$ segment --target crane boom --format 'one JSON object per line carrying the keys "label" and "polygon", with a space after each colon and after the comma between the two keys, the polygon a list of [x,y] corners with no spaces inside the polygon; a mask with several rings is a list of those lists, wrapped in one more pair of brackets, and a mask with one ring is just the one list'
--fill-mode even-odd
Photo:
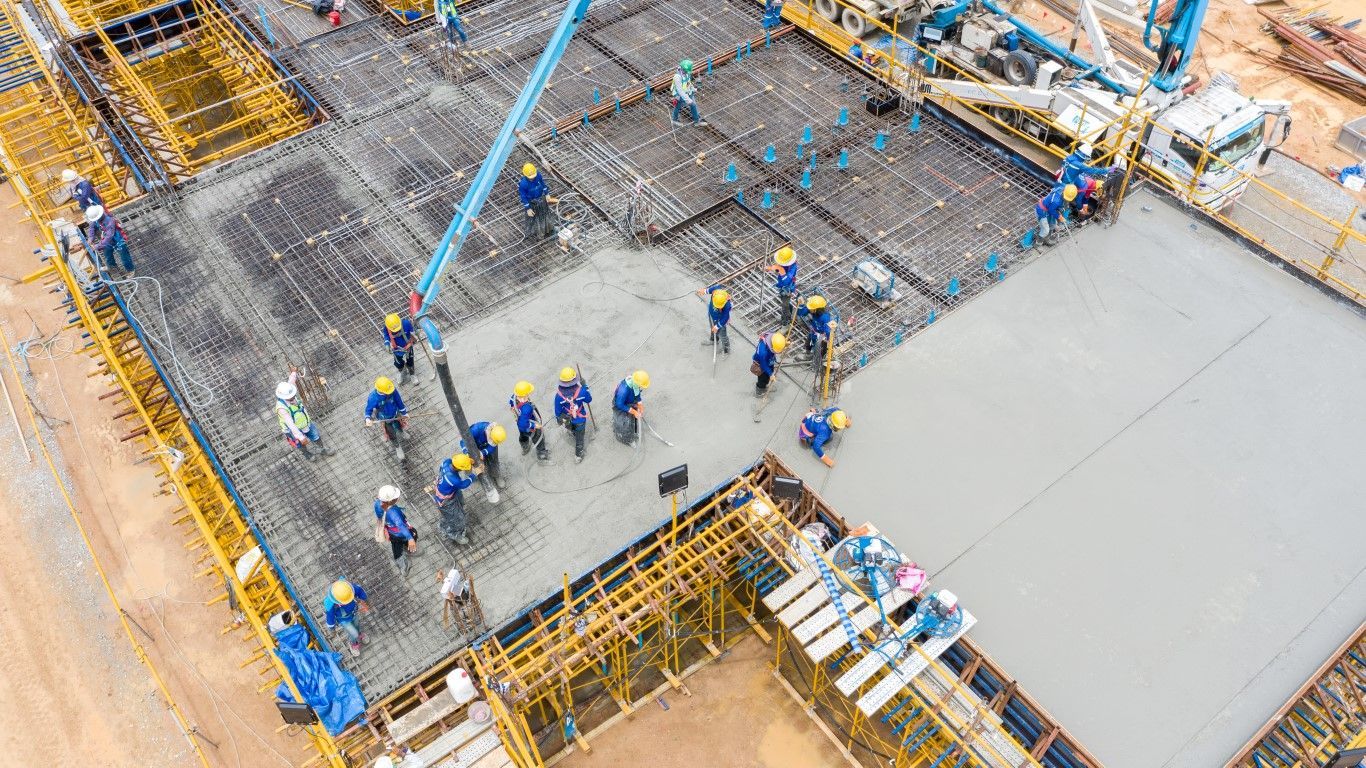
{"label": "crane boom", "polygon": [[[1169,93],[1180,88],[1187,68],[1194,55],[1201,27],[1208,5],[1208,0],[1177,0],[1168,27],[1157,26],[1156,19],[1159,0],[1151,0],[1147,22],[1143,33],[1145,46],[1157,54],[1158,64],[1149,83],[1161,91]],[[1159,39],[1155,44],[1151,36],[1155,28],[1159,34]]]}

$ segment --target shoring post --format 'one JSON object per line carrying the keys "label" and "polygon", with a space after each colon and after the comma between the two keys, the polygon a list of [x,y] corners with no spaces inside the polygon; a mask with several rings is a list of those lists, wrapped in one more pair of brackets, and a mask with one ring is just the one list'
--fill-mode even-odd
{"label": "shoring post", "polygon": [[1321,280],[1336,261],[1336,257],[1344,247],[1347,239],[1360,209],[1360,205],[1355,205],[1352,210],[1342,222],[1339,233],[1330,250],[1318,268],[1316,277]]}

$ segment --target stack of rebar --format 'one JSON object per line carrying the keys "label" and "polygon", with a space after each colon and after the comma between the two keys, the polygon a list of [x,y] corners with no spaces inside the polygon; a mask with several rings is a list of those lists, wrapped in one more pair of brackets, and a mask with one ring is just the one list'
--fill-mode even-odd
{"label": "stack of rebar", "polygon": [[1306,12],[1295,10],[1279,14],[1258,10],[1268,22],[1264,29],[1287,44],[1275,55],[1262,51],[1253,51],[1261,60],[1274,67],[1300,76],[1316,84],[1348,96],[1360,103],[1366,103],[1366,39],[1350,30],[1360,20],[1344,23],[1321,12]]}

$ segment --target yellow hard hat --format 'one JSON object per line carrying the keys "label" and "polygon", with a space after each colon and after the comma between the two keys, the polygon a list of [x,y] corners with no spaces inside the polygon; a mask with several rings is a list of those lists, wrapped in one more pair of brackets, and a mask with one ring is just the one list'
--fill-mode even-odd
{"label": "yellow hard hat", "polygon": [[782,352],[787,345],[787,338],[782,332],[775,332],[770,338],[770,345],[774,352]]}
{"label": "yellow hard hat", "polygon": [[337,580],[331,586],[330,593],[332,597],[338,604],[345,605],[351,603],[354,599],[354,590],[353,586],[349,581],[343,580]]}
{"label": "yellow hard hat", "polygon": [[730,298],[730,294],[725,289],[720,289],[713,292],[711,302],[713,307],[719,310],[723,307]]}
{"label": "yellow hard hat", "polygon": [[522,175],[528,179],[533,178],[537,175],[537,170],[535,165],[531,163],[525,163],[522,168]]}
{"label": "yellow hard hat", "polygon": [[463,471],[467,471],[471,469],[473,465],[471,457],[464,453],[456,453],[451,458],[452,464],[456,470]]}
{"label": "yellow hard hat", "polygon": [[378,377],[375,381],[375,390],[381,394],[387,395],[392,394],[395,390],[395,386],[392,380],[386,377]]}
{"label": "yellow hard hat", "polygon": [[836,410],[829,415],[828,422],[833,429],[840,430],[846,428],[849,424],[849,418],[843,410]]}
{"label": "yellow hard hat", "polygon": [[515,396],[524,398],[529,396],[534,390],[534,386],[530,382],[524,381],[518,381],[514,387],[514,392]]}
{"label": "yellow hard hat", "polygon": [[817,295],[813,295],[806,300],[806,308],[810,311],[814,311],[822,309],[827,306],[827,301],[823,296]]}
{"label": "yellow hard hat", "polygon": [[402,321],[399,315],[395,313],[391,313],[386,316],[384,321],[386,327],[390,332],[397,333],[402,329]]}
{"label": "yellow hard hat", "polygon": [[495,423],[490,426],[486,432],[488,440],[491,444],[496,446],[505,441],[507,437],[507,433],[504,427]]}
{"label": "yellow hard hat", "polygon": [[795,262],[796,258],[795,253],[792,248],[788,246],[784,246],[776,252],[774,259],[775,263],[782,266],[788,266]]}
{"label": "yellow hard hat", "polygon": [[560,381],[566,383],[573,381],[577,376],[577,372],[575,368],[571,367],[565,367],[560,371],[559,378]]}
{"label": "yellow hard hat", "polygon": [[1062,197],[1069,202],[1073,201],[1077,196],[1078,190],[1075,184],[1068,184],[1063,189]]}
{"label": "yellow hard hat", "polygon": [[650,385],[650,378],[647,372],[643,370],[638,370],[633,373],[631,377],[635,385],[641,389],[647,389]]}

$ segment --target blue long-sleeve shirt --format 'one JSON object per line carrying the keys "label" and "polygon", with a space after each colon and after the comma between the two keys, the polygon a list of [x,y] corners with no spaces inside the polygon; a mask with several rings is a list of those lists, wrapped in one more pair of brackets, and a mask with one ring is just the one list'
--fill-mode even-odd
{"label": "blue long-sleeve shirt", "polygon": [[762,373],[771,376],[776,369],[777,355],[771,347],[771,333],[764,333],[759,338],[752,360],[758,364]]}
{"label": "blue long-sleeve shirt", "polygon": [[588,404],[592,402],[592,395],[586,384],[576,384],[572,385],[559,385],[554,400],[554,412],[557,420],[562,420],[567,416],[574,425],[585,424],[588,414]]}
{"label": "blue long-sleeve shirt", "polygon": [[1063,196],[1063,186],[1060,185],[1041,198],[1036,205],[1036,216],[1041,219],[1046,218],[1051,222],[1058,222],[1067,203]]}
{"label": "blue long-sleeve shirt", "polygon": [[533,201],[548,194],[548,187],[538,171],[535,176],[529,179],[524,176],[520,177],[518,188],[519,196],[524,209],[529,208]]}
{"label": "blue long-sleeve shirt", "polygon": [[810,334],[813,338],[818,337],[829,337],[833,319],[828,307],[811,313],[804,305],[797,312],[797,316],[806,319],[810,326]]}
{"label": "blue long-sleeve shirt", "polygon": [[1100,178],[1109,173],[1107,168],[1094,168],[1090,166],[1088,158],[1079,151],[1075,151],[1065,158],[1061,167],[1059,183],[1064,185],[1069,184],[1079,184],[1080,180],[1087,176]]}
{"label": "blue long-sleeve shirt", "polygon": [[85,179],[80,179],[72,185],[72,198],[78,207],[83,211],[93,205],[103,205],[102,198],[93,186],[91,182]]}
{"label": "blue long-sleeve shirt", "polygon": [[519,404],[514,396],[508,400],[509,407],[515,412],[518,431],[522,434],[527,434],[540,426],[536,406],[529,400]]}
{"label": "blue long-sleeve shirt", "polygon": [[97,248],[102,249],[114,247],[122,240],[126,239],[120,221],[107,211],[104,216],[95,223],[93,236]]}
{"label": "blue long-sleeve shirt", "polygon": [[834,431],[828,422],[829,415],[839,409],[832,407],[818,412],[810,414],[804,418],[801,424],[800,433],[802,437],[810,442],[810,446],[817,459],[825,456],[824,447],[834,435]]}
{"label": "blue long-sleeve shirt", "polygon": [[392,420],[399,416],[407,416],[407,410],[397,389],[393,393],[386,395],[380,393],[376,390],[372,390],[365,405],[365,418],[379,420]]}
{"label": "blue long-sleeve shirt", "polygon": [[631,386],[630,376],[618,383],[614,393],[613,406],[616,410],[626,412],[642,400],[642,393]]}
{"label": "blue long-sleeve shirt", "polygon": [[330,593],[324,598],[325,620],[326,626],[330,628],[336,626],[339,621],[348,621],[353,619],[358,611],[360,602],[368,600],[365,590],[358,584],[352,583],[354,597],[352,601],[344,605],[338,604]]}
{"label": "blue long-sleeve shirt", "polygon": [[707,305],[709,319],[712,325],[719,328],[727,326],[731,315],[732,304],[729,297],[719,310],[716,308],[711,300],[717,290],[722,290],[722,286],[718,285],[713,285],[707,289],[708,302]]}
{"label": "blue long-sleeve shirt", "polygon": [[414,327],[409,319],[404,318],[399,332],[395,333],[389,330],[386,325],[381,325],[382,337],[388,349],[395,352],[404,351],[411,348],[415,339]]}
{"label": "blue long-sleeve shirt", "polygon": [[405,511],[397,504],[392,505],[386,510],[381,501],[375,500],[373,508],[376,519],[382,522],[386,531],[391,539],[400,539],[407,540],[412,538],[411,527],[407,520]]}
{"label": "blue long-sleeve shirt", "polygon": [[775,286],[779,292],[790,293],[795,292],[798,268],[798,264],[795,260],[793,263],[784,267],[780,267],[781,271],[775,272]]}
{"label": "blue long-sleeve shirt", "polygon": [[473,482],[473,476],[469,473],[456,470],[450,458],[443,460],[435,487],[435,493],[437,504],[443,503],[453,496],[458,496],[462,490],[469,487]]}
{"label": "blue long-sleeve shirt", "polygon": [[[488,430],[493,423],[486,420],[470,425],[471,435],[482,456],[489,457],[497,451],[497,447],[488,440]],[[468,453],[467,445],[462,437],[459,441],[460,451]]]}

